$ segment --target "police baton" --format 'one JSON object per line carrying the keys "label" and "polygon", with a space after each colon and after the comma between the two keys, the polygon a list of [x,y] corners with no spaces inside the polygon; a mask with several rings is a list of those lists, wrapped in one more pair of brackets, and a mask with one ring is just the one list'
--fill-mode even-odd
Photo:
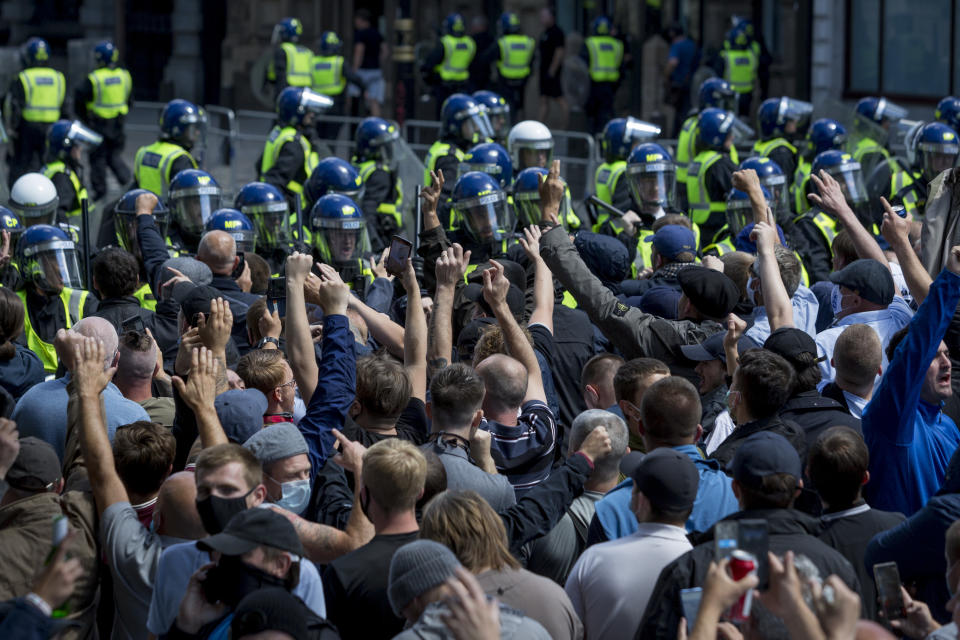
{"label": "police baton", "polygon": [[92,287],[91,258],[91,247],[89,223],[89,199],[84,197],[81,201],[81,227],[83,238],[83,252],[84,258],[85,284],[88,288]]}
{"label": "police baton", "polygon": [[594,205],[604,209],[618,217],[622,217],[626,214],[623,211],[609,203],[605,202],[595,195],[590,195],[587,199],[588,202]]}
{"label": "police baton", "polygon": [[302,206],[300,194],[296,194],[295,203],[295,210],[297,221],[297,228],[298,238],[300,242],[306,245],[307,243],[304,237],[304,227],[302,217]]}
{"label": "police baton", "polygon": [[414,252],[418,251],[420,242],[420,233],[422,225],[422,208],[421,195],[422,185],[417,184],[416,189],[415,214],[415,222],[414,239],[413,243],[414,247]]}

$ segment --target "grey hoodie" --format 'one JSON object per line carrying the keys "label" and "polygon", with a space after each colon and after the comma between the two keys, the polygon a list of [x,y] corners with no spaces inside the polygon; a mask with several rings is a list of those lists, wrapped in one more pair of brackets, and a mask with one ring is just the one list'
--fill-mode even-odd
{"label": "grey hoodie", "polygon": [[[442,616],[450,611],[443,602],[434,602],[427,606],[417,622],[396,636],[393,640],[450,640],[454,637],[447,628],[443,621]],[[500,627],[502,640],[551,640],[548,633],[541,624],[517,611],[500,603]]]}

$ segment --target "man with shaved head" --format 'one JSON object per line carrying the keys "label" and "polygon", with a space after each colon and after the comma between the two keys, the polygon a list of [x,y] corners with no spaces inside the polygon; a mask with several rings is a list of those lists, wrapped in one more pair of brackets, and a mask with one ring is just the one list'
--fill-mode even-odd
{"label": "man with shaved head", "polygon": [[483,273],[483,296],[493,311],[503,334],[505,344],[510,355],[493,354],[475,366],[484,383],[485,393],[482,406],[484,418],[478,428],[490,431],[492,436],[491,452],[498,471],[507,477],[519,497],[548,477],[555,452],[557,433],[555,416],[547,404],[540,367],[533,349],[511,312],[506,300],[510,285],[503,273],[503,267],[493,261],[494,266]]}
{"label": "man with shaved head", "polygon": [[152,387],[153,378],[159,371],[161,367],[157,360],[157,345],[148,334],[137,331],[127,331],[120,338],[118,353],[117,371],[114,377],[115,383],[125,398],[138,403],[147,411],[151,420],[169,428],[173,426],[175,411],[175,404],[172,397],[154,397]]}
{"label": "man with shaved head", "polygon": [[242,252],[238,253],[235,240],[230,234],[218,229],[204,234],[199,243],[197,260],[209,267],[213,275],[210,285],[219,292],[230,305],[234,321],[232,336],[242,356],[254,346],[249,344],[246,328],[246,316],[250,306],[261,297],[241,288],[239,281],[249,281],[249,265],[246,265]]}
{"label": "man with shaved head", "polygon": [[[33,436],[50,443],[62,461],[64,454],[67,426],[68,385],[71,381],[70,371],[75,366],[74,347],[87,337],[101,341],[104,345],[104,370],[114,366],[118,358],[118,336],[112,324],[103,318],[87,317],[73,325],[71,329],[58,331],[54,344],[61,365],[67,369],[67,373],[61,377],[35,385],[20,398],[15,407],[12,419],[17,422],[21,437]],[[107,433],[111,443],[117,427],[138,421],[151,419],[145,409],[135,402],[128,400],[114,384],[109,383],[104,390],[102,396],[107,418]]]}

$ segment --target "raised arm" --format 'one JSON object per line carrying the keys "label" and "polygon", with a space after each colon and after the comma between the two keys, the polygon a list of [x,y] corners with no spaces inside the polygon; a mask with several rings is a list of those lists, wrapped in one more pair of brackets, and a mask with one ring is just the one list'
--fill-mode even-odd
{"label": "raised arm", "polygon": [[218,361],[219,365],[216,371],[216,393],[218,394],[228,390],[228,382],[226,376],[227,367],[226,362],[226,346],[230,339],[233,326],[233,316],[229,303],[222,298],[218,298],[210,302],[210,314],[200,314],[197,325],[198,333],[201,343],[211,351],[214,359]]}
{"label": "raised arm", "polygon": [[370,307],[356,296],[351,295],[347,305],[350,309],[357,312],[367,325],[370,335],[392,355],[399,358],[403,358],[404,348],[405,332],[404,328],[392,320],[389,316]]}
{"label": "raised arm", "polygon": [[895,213],[886,199],[881,196],[881,201],[885,209],[881,231],[884,237],[894,250],[911,295],[918,304],[922,304],[928,293],[933,280],[920,261],[911,244],[909,237],[910,222]]}
{"label": "raised arm", "polygon": [[287,295],[285,327],[284,331],[286,346],[287,358],[304,401],[308,404],[318,381],[318,367],[306,309],[304,287],[306,279],[311,270],[313,261],[310,255],[295,252],[286,259],[286,279]]}
{"label": "raised arm", "polygon": [[552,274],[540,254],[540,239],[542,232],[538,226],[529,226],[524,229],[524,237],[518,239],[530,261],[535,267],[534,292],[534,307],[528,325],[540,324],[546,327],[552,335],[553,327],[554,290]]}
{"label": "raised arm", "polygon": [[726,361],[727,375],[731,377],[733,376],[738,366],[738,342],[747,328],[747,323],[734,313],[730,313],[727,317],[725,323],[727,330],[723,340]]}
{"label": "raised arm", "polygon": [[751,239],[757,244],[760,281],[764,305],[769,320],[771,332],[782,327],[793,327],[793,308],[785,287],[782,281],[776,256],[776,244],[778,237],[776,229],[765,222],[757,222],[751,234]]}
{"label": "raised arm", "polygon": [[887,265],[888,261],[873,236],[862,224],[848,205],[838,182],[823,169],[818,176],[811,172],[810,178],[816,187],[818,192],[809,194],[808,199],[825,211],[836,216],[843,226],[847,230],[860,258],[868,258],[877,260],[882,264]]}
{"label": "raised arm", "polygon": [[402,283],[407,293],[407,305],[404,336],[404,347],[403,352],[404,366],[409,376],[412,387],[412,396],[426,402],[427,366],[427,326],[420,295],[420,286],[414,271],[412,260],[408,258],[405,270],[401,277]]}
{"label": "raised arm", "polygon": [[[754,223],[764,222],[774,226],[775,220],[764,196],[761,184],[755,170],[751,169],[746,169],[737,171],[732,174],[732,183],[735,188],[748,194],[751,202]],[[779,236],[777,240],[779,243]]]}
{"label": "raised arm", "polygon": [[533,349],[509,308],[506,300],[510,284],[503,272],[503,267],[498,261],[490,260],[492,267],[483,272],[483,296],[493,311],[503,334],[505,344],[510,355],[522,363],[528,372],[528,381],[524,402],[536,400],[547,402],[539,364]]}
{"label": "raised arm", "polygon": [[108,385],[116,371],[116,366],[104,370],[105,350],[102,342],[93,338],[85,338],[82,344],[75,345],[75,365],[71,384],[76,392],[69,402],[80,402],[80,430],[79,439],[98,512],[101,516],[107,507],[118,502],[129,501],[129,497],[116,469],[107,430],[105,414],[101,399],[101,393]]}
{"label": "raised arm", "polygon": [[219,420],[214,404],[217,393],[217,386],[219,362],[214,356],[213,352],[204,347],[192,349],[192,359],[189,377],[186,382],[179,376],[173,377],[173,383],[182,400],[192,409],[195,416],[202,448],[208,448],[215,445],[228,443],[228,439]]}
{"label": "raised arm", "polygon": [[449,364],[453,348],[453,336],[452,319],[454,299],[457,283],[462,281],[471,254],[470,250],[465,252],[459,244],[454,244],[443,252],[436,262],[436,276],[437,286],[432,317],[432,326],[428,349],[428,374],[431,376]]}

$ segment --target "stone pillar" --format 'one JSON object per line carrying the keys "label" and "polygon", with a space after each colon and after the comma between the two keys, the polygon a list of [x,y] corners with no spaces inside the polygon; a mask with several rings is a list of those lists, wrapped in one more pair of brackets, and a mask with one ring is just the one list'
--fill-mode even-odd
{"label": "stone pillar", "polygon": [[200,46],[201,17],[203,9],[201,0],[175,0],[174,7],[171,17],[171,24],[173,32],[173,49],[164,74],[164,87],[170,94],[161,91],[162,99],[182,98],[192,101],[202,100],[203,91],[203,77],[204,69]]}

